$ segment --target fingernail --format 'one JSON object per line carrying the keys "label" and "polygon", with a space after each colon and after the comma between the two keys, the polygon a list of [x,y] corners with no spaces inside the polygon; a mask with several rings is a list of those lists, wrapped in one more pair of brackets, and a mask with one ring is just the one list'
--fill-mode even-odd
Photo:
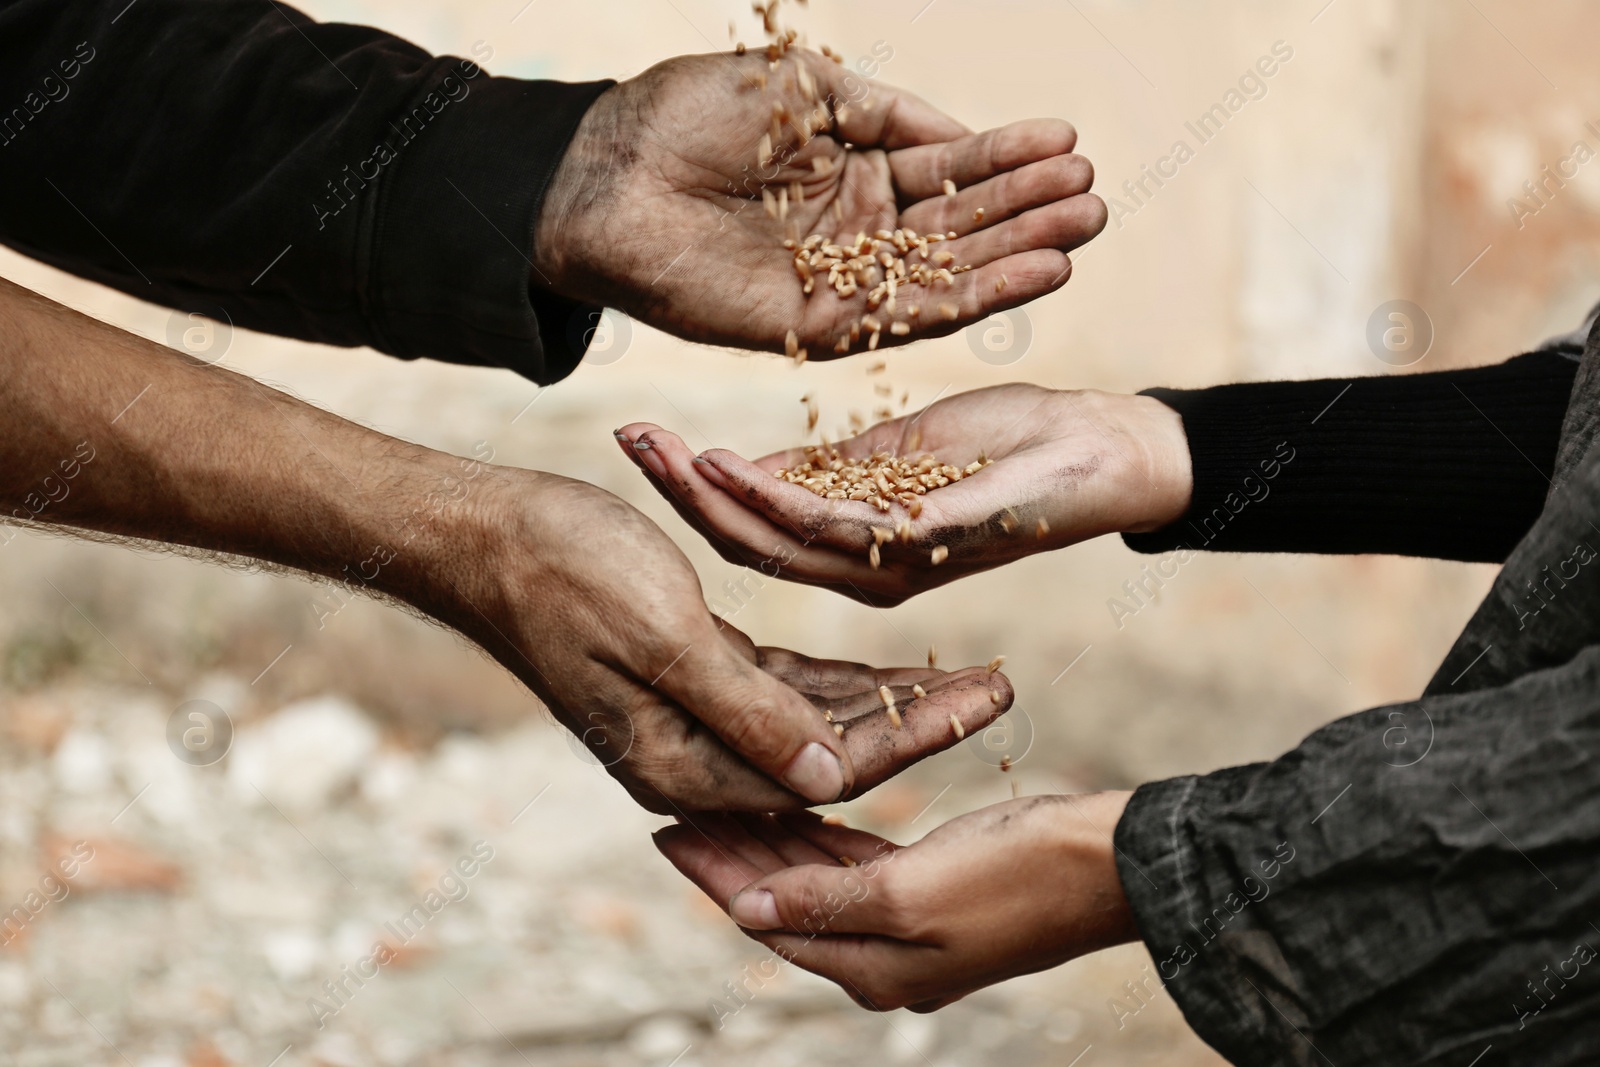
{"label": "fingernail", "polygon": [[613,436],[620,441],[626,442],[628,437],[619,429],[613,431]]}
{"label": "fingernail", "polygon": [[646,439],[642,438],[633,443],[633,447],[637,450],[642,451],[647,451],[651,449],[650,443]]}
{"label": "fingernail", "polygon": [[729,907],[730,917],[741,927],[754,930],[771,930],[782,926],[773,894],[766,890],[740,892],[731,899]]}
{"label": "fingernail", "polygon": [[839,799],[845,788],[844,774],[842,764],[837,756],[819,743],[813,742],[807,744],[791,762],[784,774],[785,782],[793,789],[813,802],[826,803]]}

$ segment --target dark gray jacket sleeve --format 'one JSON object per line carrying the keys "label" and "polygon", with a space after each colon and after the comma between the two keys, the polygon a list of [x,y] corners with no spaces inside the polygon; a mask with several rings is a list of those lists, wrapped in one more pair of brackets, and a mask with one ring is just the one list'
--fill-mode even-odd
{"label": "dark gray jacket sleeve", "polygon": [[1566,665],[1528,675],[1501,688],[1377,709],[1331,724],[1279,761],[1149,785],[1137,791],[1116,832],[1121,877],[1159,976],[1198,1034],[1237,1065],[1446,1065],[1491,1064],[1593,1064],[1600,1053],[1600,738],[1600,648],[1591,647]]}
{"label": "dark gray jacket sleeve", "polygon": [[240,326],[342,346],[368,345],[396,356],[502,366],[543,382],[569,373],[582,355],[581,306],[548,292],[531,263],[534,228],[548,182],[586,110],[610,83],[573,84],[492,77],[482,67],[494,50],[480,41],[471,57],[436,56],[372,27],[317,22],[281,3],[252,0],[0,0],[0,241],[25,254],[156,303],[224,315]]}
{"label": "dark gray jacket sleeve", "polygon": [[1600,407],[1593,337],[1569,409],[1554,481],[1543,515],[1507,560],[1491,591],[1420,700],[1357,714],[1325,727],[1278,761],[1147,785],[1136,792],[1116,831],[1121,880],[1163,982],[1199,1035],[1240,1065],[1559,1065],[1600,1063],[1600,449],[1593,449]]}

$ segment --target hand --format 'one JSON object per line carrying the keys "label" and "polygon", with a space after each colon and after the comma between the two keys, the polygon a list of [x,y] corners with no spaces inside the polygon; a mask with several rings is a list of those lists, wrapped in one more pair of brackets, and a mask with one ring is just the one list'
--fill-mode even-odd
{"label": "hand", "polygon": [[[977,134],[904,92],[873,84],[863,100],[847,100],[846,83],[862,88],[844,69],[809,50],[793,50],[771,72],[764,54],[687,56],[666,61],[604,93],[585,116],[545,198],[534,248],[535,279],[573,298],[607,303],[677,336],[708,343],[781,352],[791,329],[813,359],[833,358],[835,341],[867,312],[866,290],[845,301],[820,281],[806,297],[782,239],[819,232],[844,237],[907,226],[925,234],[956,231],[958,239],[933,246],[976,268],[929,293],[908,285],[898,296],[899,318],[919,301],[924,308],[909,336],[880,335],[884,346],[947,333],[1060,288],[1071,270],[1066,252],[1099,234],[1108,216],[1103,201],[1087,192],[1094,176],[1087,160],[1071,153],[1077,134],[1066,121],[1032,120]],[[769,133],[775,104],[795,118],[781,127],[772,165],[758,165],[758,142]],[[786,224],[763,210],[763,189],[775,195],[801,182],[804,202],[790,202]],[[815,86],[816,100],[800,89],[802,68]],[[959,308],[954,320],[939,316],[941,302]],[[956,197],[942,195],[945,178],[960,188]]]}
{"label": "hand", "polygon": [[[1153,398],[1093,392],[1057,392],[1026,384],[1010,384],[959,394],[912,414],[882,423],[836,446],[844,456],[864,457],[880,450],[909,456],[929,451],[947,463],[964,466],[984,454],[993,462],[976,474],[926,493],[917,519],[896,503],[888,514],[863,501],[827,500],[772,475],[803,460],[798,448],[750,462],[719,448],[695,457],[679,437],[651,424],[632,424],[619,432],[620,443],[663,495],[732,562],[763,566],[792,580],[821,585],[872,604],[896,604],[923,590],[1035,553],[1066,546],[1101,534],[1158,529],[1184,513],[1193,487],[1187,444],[1178,414]],[[910,540],[883,543],[877,569],[868,560],[874,528],[893,530],[903,520],[910,520]],[[950,554],[940,565],[931,563],[932,548],[943,545]]]}
{"label": "hand", "polygon": [[[585,483],[506,468],[486,468],[486,562],[480,569],[496,591],[470,601],[494,607],[458,611],[448,620],[478,641],[542,698],[559,720],[577,735],[645,808],[662,814],[711,809],[781,811],[861,793],[922,758],[956,743],[949,718],[956,715],[966,731],[980,729],[1011,704],[1010,682],[979,667],[952,673],[926,669],[883,670],[755,646],[744,634],[717,621],[706,608],[698,581],[686,558],[647,518],[616,497]],[[901,729],[891,726],[878,686],[889,685],[904,719]],[[845,729],[841,738],[823,715],[826,708]],[[911,685],[921,684],[928,696],[914,700]]]}
{"label": "hand", "polygon": [[986,985],[1061,964],[1070,959],[1139,937],[1117,871],[1111,836],[1131,793],[1028,797],[989,807],[946,823],[910,847],[900,847],[874,835],[824,823],[811,812],[780,816],[706,815],[656,833],[655,842],[664,855],[755,939],[800,966],[839,984],[860,1005],[875,1010],[934,1011]]}

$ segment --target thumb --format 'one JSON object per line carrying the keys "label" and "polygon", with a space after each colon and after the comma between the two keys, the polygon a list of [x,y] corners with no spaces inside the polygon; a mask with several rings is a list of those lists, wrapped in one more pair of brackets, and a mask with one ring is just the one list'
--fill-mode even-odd
{"label": "thumb", "polygon": [[846,933],[884,934],[882,910],[867,872],[876,868],[807,864],[786,868],[760,880],[735,894],[729,903],[729,916],[747,930],[785,930],[811,936]]}
{"label": "thumb", "polygon": [[656,680],[655,687],[696,718],[749,763],[813,803],[829,803],[844,797],[854,785],[854,770],[841,739],[808,700],[740,655],[721,635],[711,631],[694,642],[688,651]]}

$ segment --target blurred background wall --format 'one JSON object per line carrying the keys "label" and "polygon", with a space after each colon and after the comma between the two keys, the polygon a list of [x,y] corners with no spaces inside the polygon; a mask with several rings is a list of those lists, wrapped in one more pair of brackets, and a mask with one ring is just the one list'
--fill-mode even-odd
{"label": "blurred background wall", "polygon": [[[1108,1004],[1149,960],[1130,947],[987,991],[935,1017],[864,1015],[831,988],[786,970],[721,1030],[707,1006],[761,954],[673,874],[645,837],[658,823],[571,751],[530,696],[452,636],[378,604],[354,603],[318,623],[329,594],[302,580],[24,533],[0,549],[0,893],[8,908],[38,882],[44,861],[82,839],[98,850],[75,889],[0,951],[0,1042],[19,1063],[276,1064],[844,1064],[874,1055],[896,1064],[1214,1064],[1165,997],[1122,1024]],[[1600,162],[1529,194],[1581,142],[1600,150],[1600,72],[1589,53],[1592,7],[1575,0],[1312,0],[1191,3],[1174,0],[881,0],[870,5],[816,0],[794,20],[851,61],[892,49],[877,77],[917,92],[978,128],[1039,114],[1072,120],[1115,216],[1062,291],[1024,310],[1029,345],[985,349],[980,330],[890,354],[889,378],[923,404],[939,393],[1016,379],[1117,390],[1250,379],[1402,373],[1495,362],[1575,325],[1600,292]],[[1387,558],[1200,557],[1119,628],[1106,604],[1145,561],[1109,539],[1022,563],[878,612],[818,591],[765,583],[733,619],[760,642],[889,664],[915,664],[936,643],[945,665],[1009,655],[1023,791],[1116,787],[1275,756],[1331,718],[1417,694],[1494,575],[1490,567]],[[861,362],[810,365],[690,346],[633,324],[629,343],[612,345],[520,416],[538,388],[505,372],[455,368],[236,333],[222,363],[391,434],[460,453],[489,440],[499,460],[595,481],[656,518],[698,567],[709,598],[742,577],[685,528],[616,451],[609,429],[642,418],[680,429],[690,443],[760,454],[801,438],[804,391],[824,398],[824,427],[874,402]],[[493,74],[574,79],[628,76],[671,54],[727,48],[729,19],[753,43],[757,29],[739,0],[309,1],[313,16],[379,25],[440,53],[491,45]],[[1009,797],[1009,784],[973,746],[962,746],[847,807],[853,821],[907,841],[954,815]],[[320,1030],[304,1003],[478,840],[496,857],[405,956]],[[0,252],[0,274],[146,337],[165,339],[169,313]],[[169,715],[191,698],[216,702],[239,728],[232,755],[208,769],[179,764],[163,741]],[[1368,344],[1369,319],[1392,300],[1411,301],[1432,345],[1415,364]],[[1195,150],[1174,177],[1128,192],[1181,139]],[[1245,101],[1204,143],[1188,128],[1233,90]],[[1268,55],[1273,74],[1241,82]]]}

